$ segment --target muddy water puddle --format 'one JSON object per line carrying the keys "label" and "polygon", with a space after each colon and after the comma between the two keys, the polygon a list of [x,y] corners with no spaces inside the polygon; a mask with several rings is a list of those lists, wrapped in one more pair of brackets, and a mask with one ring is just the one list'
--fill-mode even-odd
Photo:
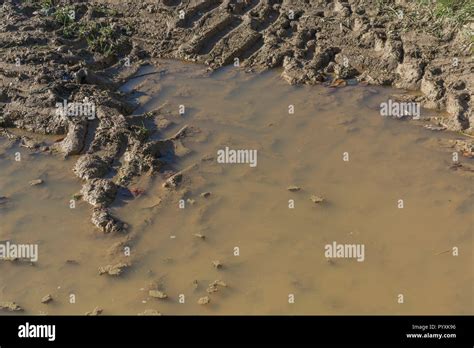
{"label": "muddy water puddle", "polygon": [[[144,192],[134,199],[118,199],[113,212],[130,225],[131,267],[120,277],[99,276],[96,268],[108,262],[110,246],[122,237],[99,234],[90,222],[89,206],[82,201],[72,210],[68,202],[82,184],[72,174],[73,159],[65,161],[53,156],[24,154],[22,161],[14,161],[15,148],[2,150],[0,194],[10,198],[9,206],[3,207],[0,240],[39,244],[39,261],[33,265],[3,261],[0,265],[0,300],[15,300],[33,314],[46,313],[82,314],[100,305],[105,314],[136,314],[150,308],[165,314],[463,314],[473,313],[472,235],[474,198],[472,176],[450,170],[453,150],[438,144],[457,137],[453,134],[432,132],[404,121],[380,117],[380,104],[389,99],[394,90],[359,86],[334,89],[320,86],[308,87],[290,87],[274,72],[256,76],[231,67],[210,75],[200,66],[163,61],[154,68],[145,68],[141,73],[160,72],[135,79],[122,88],[133,92],[138,104],[137,115],[159,109],[159,116],[144,117],[143,126],[153,129],[151,137],[169,138],[185,125],[189,130],[175,149],[176,155],[166,169],[183,170],[183,180],[174,191],[163,188],[164,175],[144,176],[130,186]],[[335,245],[359,246],[357,254],[328,258],[327,247]],[[150,298],[149,288],[165,291],[167,299]],[[55,300],[48,305],[40,304],[41,297],[50,292]],[[43,185],[29,186],[29,180],[43,178]],[[200,306],[198,299],[208,296],[211,302]],[[247,150],[233,158],[232,150]],[[459,249],[459,256],[453,256],[452,247]],[[75,294],[75,303],[70,303],[70,294]],[[210,286],[217,279],[220,285]]]}

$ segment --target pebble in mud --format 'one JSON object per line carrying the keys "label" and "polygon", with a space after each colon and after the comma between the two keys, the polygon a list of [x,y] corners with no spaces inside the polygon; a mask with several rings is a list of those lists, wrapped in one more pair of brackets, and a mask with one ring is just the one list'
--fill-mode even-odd
{"label": "pebble in mud", "polygon": [[343,87],[347,86],[348,82],[346,80],[340,79],[334,79],[329,85],[329,87],[334,88],[339,87]]}
{"label": "pebble in mud", "polygon": [[181,182],[183,178],[181,173],[178,173],[170,177],[163,183],[163,187],[166,188],[176,188]]}
{"label": "pebble in mud", "polygon": [[218,291],[218,287],[216,285],[212,285],[212,283],[206,290],[209,294],[210,292],[210,294]]}
{"label": "pebble in mud", "polygon": [[25,136],[21,138],[20,146],[25,148],[32,149],[36,149],[40,147],[41,145],[41,143],[39,143],[32,139]]}
{"label": "pebble in mud", "polygon": [[137,315],[142,316],[161,316],[162,314],[158,311],[154,309],[147,309]]}
{"label": "pebble in mud", "polygon": [[433,131],[443,131],[447,129],[446,127],[441,125],[441,126],[429,124],[427,125],[422,126],[426,129]]}
{"label": "pebble in mud", "polygon": [[102,314],[103,310],[103,309],[99,307],[95,307],[93,310],[85,313],[86,316],[97,316],[101,314]]}
{"label": "pebble in mud", "polygon": [[210,298],[207,296],[199,298],[198,303],[198,304],[203,305],[209,304],[210,302]]}
{"label": "pebble in mud", "polygon": [[204,192],[200,194],[201,197],[206,198],[210,197],[211,193],[212,192]]}
{"label": "pebble in mud", "polygon": [[219,286],[222,287],[227,287],[227,285],[224,281],[220,280],[215,280],[214,282],[210,283],[206,291],[209,293],[213,293],[218,291],[219,290]]}
{"label": "pebble in mud", "polygon": [[0,310],[11,312],[15,312],[24,311],[22,310],[24,309],[14,302],[0,302]]}
{"label": "pebble in mud", "polygon": [[223,287],[227,287],[227,283],[223,282],[225,281],[219,280],[215,280],[212,284],[214,285]]}
{"label": "pebble in mud", "polygon": [[121,275],[124,270],[130,266],[130,264],[124,263],[117,263],[119,264],[112,265],[108,265],[99,267],[99,275],[107,274],[113,276],[117,276]]}
{"label": "pebble in mud", "polygon": [[453,140],[450,142],[452,146],[453,147],[458,151],[465,157],[471,158],[474,157],[474,140],[469,140],[463,139],[465,140],[461,140],[457,139],[459,140]]}
{"label": "pebble in mud", "polygon": [[42,179],[34,179],[36,180],[31,180],[29,183],[30,186],[35,186],[40,185],[44,182],[43,181]]}
{"label": "pebble in mud", "polygon": [[4,196],[0,196],[0,205],[6,204],[8,201],[8,197]]}
{"label": "pebble in mud", "polygon": [[41,299],[41,303],[46,304],[47,304],[53,301],[53,299],[52,295],[48,294]]}
{"label": "pebble in mud", "polygon": [[200,239],[204,240],[206,238],[205,235],[199,234],[200,233],[195,233],[194,236]]}
{"label": "pebble in mud", "polygon": [[286,189],[291,192],[296,192],[301,190],[301,188],[297,186],[293,185],[290,186]]}
{"label": "pebble in mud", "polygon": [[168,297],[169,296],[165,293],[161,291],[157,290],[149,290],[149,296],[150,296],[154,298],[163,299],[167,299]]}
{"label": "pebble in mud", "polygon": [[314,203],[316,204],[324,202],[326,200],[321,196],[315,195],[311,195],[310,200]]}
{"label": "pebble in mud", "polygon": [[459,171],[458,170],[465,173],[474,173],[474,166],[473,166],[468,163],[462,163],[456,162],[458,163],[451,164],[448,168],[455,171]]}
{"label": "pebble in mud", "polygon": [[216,269],[221,269],[223,267],[222,263],[218,260],[214,260],[213,259],[212,264]]}

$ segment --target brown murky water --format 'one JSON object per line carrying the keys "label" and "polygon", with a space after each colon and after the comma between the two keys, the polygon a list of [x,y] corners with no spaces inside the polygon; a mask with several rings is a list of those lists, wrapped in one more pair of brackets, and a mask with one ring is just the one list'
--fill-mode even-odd
{"label": "brown murky water", "polygon": [[[82,186],[70,171],[75,159],[65,161],[16,149],[3,149],[0,158],[0,195],[11,197],[9,205],[2,208],[0,240],[39,244],[40,260],[34,265],[0,262],[0,300],[13,300],[27,309],[27,313],[82,314],[100,305],[106,314],[136,314],[152,308],[166,314],[473,314],[473,177],[447,169],[452,162],[452,150],[438,146],[439,140],[457,137],[447,133],[434,133],[404,121],[382,118],[379,114],[379,104],[388,99],[393,90],[367,87],[330,88],[289,86],[273,72],[258,76],[230,68],[206,77],[202,67],[162,61],[158,69],[164,72],[133,80],[123,90],[137,90],[138,113],[161,108],[163,117],[173,123],[153,136],[169,137],[185,124],[200,130],[184,141],[173,167],[178,170],[195,165],[184,175],[188,178],[175,193],[164,193],[162,176],[142,177],[131,186],[146,190],[142,196],[113,208],[116,214],[130,224],[136,239],[132,244],[133,266],[122,276],[115,278],[98,275],[97,268],[107,263],[107,251],[119,237],[100,235],[89,222],[89,207],[85,202],[69,209],[69,199]],[[365,245],[365,261],[337,258],[328,263],[324,246],[333,242]],[[217,151],[226,148],[257,150],[258,165],[217,163]],[[165,300],[149,298],[146,288],[154,281],[170,297]],[[209,284],[218,278],[228,285],[209,295],[206,291]],[[40,304],[40,298],[50,292],[55,299],[50,305]],[[30,187],[27,182],[38,177],[44,179],[44,185]],[[208,295],[212,301],[206,306],[197,304],[197,299]],[[314,204],[310,195],[324,196],[325,202]],[[23,152],[22,162],[13,161],[15,151]],[[217,259],[224,265],[217,270],[211,263]],[[302,188],[295,193],[287,189],[291,184]],[[76,304],[68,303],[70,293],[76,295]],[[459,256],[452,256],[452,247],[458,247]],[[405,297],[403,305],[397,302],[400,293]],[[77,265],[65,264],[68,259],[77,260]],[[294,115],[288,112],[289,104],[294,106]],[[179,105],[186,107],[183,115],[179,113]]]}

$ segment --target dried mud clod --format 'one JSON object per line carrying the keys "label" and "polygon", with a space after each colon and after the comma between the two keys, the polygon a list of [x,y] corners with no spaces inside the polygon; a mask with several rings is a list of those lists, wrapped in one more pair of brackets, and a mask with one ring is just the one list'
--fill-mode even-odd
{"label": "dried mud clod", "polygon": [[212,264],[214,267],[214,268],[218,269],[222,269],[223,268],[223,264],[218,260],[214,260],[213,259]]}
{"label": "dried mud clod", "polygon": [[227,285],[224,281],[220,280],[216,280],[209,284],[209,285],[206,291],[211,294],[219,291],[219,287],[227,287]]}
{"label": "dried mud clod", "polygon": [[142,316],[161,316],[162,314],[158,311],[154,309],[147,309],[137,315]]}
{"label": "dried mud clod", "polygon": [[37,186],[43,184],[43,180],[41,179],[33,179],[35,180],[31,180],[29,183],[30,186]]}
{"label": "dried mud clod", "polygon": [[51,294],[48,294],[41,299],[41,303],[46,304],[47,304],[53,301],[53,298]]}
{"label": "dried mud clod", "polygon": [[201,305],[206,305],[210,303],[211,302],[210,297],[206,296],[204,297],[202,297],[198,299],[198,304]]}
{"label": "dried mud clod", "polygon": [[102,314],[103,313],[103,309],[100,307],[96,307],[91,311],[89,311],[84,314],[87,316],[98,316]]}
{"label": "dried mud clod", "polygon": [[113,264],[99,267],[99,275],[108,274],[106,275],[115,276],[119,276],[131,265],[128,263],[116,263],[118,264]]}
{"label": "dried mud clod", "polygon": [[311,194],[310,199],[313,203],[318,204],[323,203],[325,200],[325,198],[321,196],[317,195],[312,195]]}
{"label": "dried mud clod", "polygon": [[0,302],[0,311],[17,312],[21,312],[25,310],[22,310],[24,309],[14,302],[3,301],[5,302]]}
{"label": "dried mud clod", "polygon": [[6,206],[9,201],[9,198],[5,196],[0,196],[0,207],[2,206]]}
{"label": "dried mud clod", "polygon": [[287,190],[291,192],[297,192],[301,190],[301,188],[299,186],[291,185],[292,186],[288,186]]}
{"label": "dried mud clod", "polygon": [[474,140],[455,140],[454,139],[453,144],[454,149],[462,154],[462,156],[469,158],[473,158],[474,156]]}
{"label": "dried mud clod", "polygon": [[167,299],[168,297],[168,295],[162,291],[158,290],[149,290],[149,296],[154,298],[161,299]]}
{"label": "dried mud clod", "polygon": [[178,173],[174,175],[167,179],[163,185],[164,188],[175,188],[181,183],[183,176],[181,173]]}

